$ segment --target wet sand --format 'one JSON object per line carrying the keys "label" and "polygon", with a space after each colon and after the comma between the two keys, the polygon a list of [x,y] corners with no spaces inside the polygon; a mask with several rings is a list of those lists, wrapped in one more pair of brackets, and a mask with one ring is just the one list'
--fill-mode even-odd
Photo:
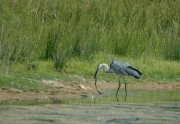
{"label": "wet sand", "polygon": [[[0,102],[5,101],[9,101],[28,100],[43,100],[48,99],[46,100],[55,99],[55,98],[61,100],[65,99],[78,98],[85,97],[89,97],[96,93],[97,93],[97,91],[94,85],[94,79],[83,79],[82,82],[63,82],[59,80],[42,80],[42,82],[49,86],[53,87],[52,89],[46,90],[40,90],[42,89],[36,90],[22,90],[11,88],[1,88],[0,91]],[[127,84],[127,89],[136,90],[136,89],[151,90],[180,90],[180,82],[156,82],[145,81],[141,82],[136,82]],[[98,80],[98,84],[99,88],[102,92],[106,90],[115,89],[118,87],[118,83],[117,82],[113,82],[107,81]],[[124,83],[122,83],[121,88],[124,88]]]}

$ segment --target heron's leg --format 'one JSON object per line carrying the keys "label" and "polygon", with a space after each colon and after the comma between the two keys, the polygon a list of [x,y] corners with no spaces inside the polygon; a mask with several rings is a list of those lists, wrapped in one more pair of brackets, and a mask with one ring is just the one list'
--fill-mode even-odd
{"label": "heron's leg", "polygon": [[118,96],[116,95],[117,102],[119,102]]}
{"label": "heron's leg", "polygon": [[124,77],[125,89],[126,96],[125,97],[125,101],[126,103],[127,93],[127,88],[126,84],[127,84],[125,81],[125,77]]}
{"label": "heron's leg", "polygon": [[120,79],[120,75],[118,75],[119,85],[118,90],[117,88],[116,97],[121,86]]}
{"label": "heron's leg", "polygon": [[126,84],[127,84],[125,81],[125,76],[124,78],[125,86],[126,98],[127,96],[127,88]]}

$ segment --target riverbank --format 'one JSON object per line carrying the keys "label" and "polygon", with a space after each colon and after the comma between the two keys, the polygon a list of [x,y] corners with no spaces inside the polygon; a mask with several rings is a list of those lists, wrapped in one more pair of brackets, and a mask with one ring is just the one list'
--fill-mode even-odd
{"label": "riverbank", "polygon": [[[23,90],[12,88],[1,88],[0,91],[0,102],[5,101],[10,101],[29,100],[43,100],[47,99],[48,100],[53,99],[57,99],[61,100],[66,99],[77,98],[86,97],[90,97],[97,93],[98,93],[94,85],[94,79],[89,79],[85,81],[87,82],[63,82],[59,80],[42,80],[43,84],[54,88],[48,89],[28,90]],[[160,90],[179,90],[180,88],[180,83],[178,82],[173,82],[153,81],[155,82],[149,81],[144,81],[140,83],[139,82],[131,83],[127,84],[127,89],[136,90],[136,89],[147,90],[153,90],[151,91]],[[118,87],[118,83],[116,82],[104,81],[100,80],[102,81],[98,81],[98,85],[100,89],[102,92],[106,90],[115,89]],[[122,83],[121,88],[124,88],[124,83]]]}

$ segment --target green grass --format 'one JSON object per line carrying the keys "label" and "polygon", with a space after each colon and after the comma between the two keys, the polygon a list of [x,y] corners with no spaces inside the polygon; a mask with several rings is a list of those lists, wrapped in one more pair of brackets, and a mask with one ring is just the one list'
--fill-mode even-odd
{"label": "green grass", "polygon": [[48,88],[48,87],[44,85],[38,80],[36,80],[32,78],[28,78],[18,75],[1,75],[0,78],[0,87],[3,88],[8,88],[8,87],[20,89],[27,90],[32,89],[30,90],[40,89],[44,89]]}
{"label": "green grass", "polygon": [[[41,81],[44,80],[60,80],[66,82],[72,82],[77,81],[81,82],[81,80],[80,80],[75,77],[72,76],[74,75],[78,75],[88,79],[93,78],[93,76],[98,64],[103,63],[110,63],[110,55],[106,55],[102,53],[100,53],[96,55],[90,60],[85,60],[77,58],[74,58],[67,62],[63,71],[64,72],[58,72],[53,66],[53,62],[51,61],[40,61],[36,70],[28,70],[26,65],[25,67],[24,64],[18,64],[15,66],[10,67],[12,73],[6,74],[1,73],[0,80],[0,87],[10,87],[27,90],[28,89],[45,89],[49,87],[44,85]],[[152,60],[144,60],[143,58],[139,59],[129,58],[116,56],[114,55],[114,59],[120,59],[132,64],[133,66],[138,68],[143,74],[141,79],[137,80],[135,78],[131,77],[126,77],[126,81],[129,83],[135,82],[139,82],[143,83],[144,80],[155,81],[161,81],[165,82],[174,81],[179,82],[180,80],[179,76],[180,74],[180,63],[176,61],[172,61]],[[117,75],[115,74],[108,74],[103,72],[105,71],[101,70],[100,70],[97,75],[98,79],[102,80],[117,81]]]}
{"label": "green grass", "polygon": [[[46,79],[61,78],[66,80],[67,77],[57,72],[63,72],[67,74],[78,74],[89,78],[92,77],[98,63],[104,62],[109,63],[111,54],[115,58],[125,60],[141,70],[144,73],[142,79],[151,80],[168,80],[179,81],[179,74],[180,46],[179,24],[180,10],[180,1],[178,0],[171,1],[165,0],[157,1],[159,0],[127,0],[116,0],[112,1],[104,0],[93,0],[89,1],[79,0],[45,0],[37,1],[33,0],[29,1],[21,0],[11,0],[13,1],[0,0],[0,66],[2,75],[15,77],[14,76],[20,77],[23,76],[37,80],[44,78]],[[115,74],[108,75],[100,72],[100,79],[115,79]],[[6,78],[1,80],[8,83],[10,79]],[[17,79],[24,83],[26,79]]]}
{"label": "green grass", "polygon": [[[1,8],[1,14],[0,18],[1,22],[1,31],[0,29],[1,43],[6,47],[2,47],[2,59],[6,60],[21,61],[25,60],[30,61],[42,59],[52,59],[57,68],[63,68],[65,62],[70,58],[79,57],[84,59],[88,59],[97,52],[102,52],[137,58],[143,57],[152,58],[163,58],[173,60],[180,60],[179,38],[179,20],[180,12],[179,1],[170,1],[166,0],[162,1],[158,1],[144,0],[145,1],[121,0],[110,1],[104,0],[93,0],[89,1],[77,0],[61,0],[23,1],[24,0],[14,1],[7,1],[3,0],[0,2]],[[7,54],[11,57],[7,58]]]}
{"label": "green grass", "polygon": [[39,62],[39,65],[36,70],[28,70],[27,67],[22,64],[18,64],[15,66],[13,66],[9,69],[11,69],[11,73],[7,74],[5,74],[1,73],[0,78],[0,87],[3,88],[8,88],[8,87],[20,89],[26,90],[31,89],[31,90],[42,89],[46,89],[53,88],[42,83],[42,80],[60,80],[68,83],[69,82],[78,81],[80,80],[72,76],[68,75],[64,73],[64,74],[58,72],[53,68],[50,67],[54,64],[50,61],[48,62],[44,61],[40,61],[42,62]]}
{"label": "green grass", "polygon": [[[179,74],[180,76],[180,63],[177,61],[159,60],[156,59],[150,60],[142,58],[136,59],[133,58],[116,56],[114,54],[114,59],[124,60],[125,61],[131,64],[135,67],[139,69],[143,74],[142,76],[142,80],[145,79],[143,80],[161,81],[159,80],[166,81],[180,81]],[[111,61],[110,59],[111,55],[103,54],[96,54],[93,59],[89,61],[85,61],[80,59],[73,59],[68,63],[67,64],[66,69],[68,73],[74,73],[85,76],[92,77],[96,69],[98,64],[103,63],[107,63],[108,65]],[[117,78],[115,74],[106,74],[102,69],[100,72],[99,70],[98,76],[102,79],[107,79],[105,80],[112,79],[118,80],[115,78]]]}

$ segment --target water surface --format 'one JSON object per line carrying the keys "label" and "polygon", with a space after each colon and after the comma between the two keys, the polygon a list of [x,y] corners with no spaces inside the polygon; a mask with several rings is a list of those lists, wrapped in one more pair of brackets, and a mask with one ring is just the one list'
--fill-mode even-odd
{"label": "water surface", "polygon": [[[121,91],[118,96],[119,102],[117,102],[114,91],[108,91],[102,95],[95,94],[90,98],[63,100],[53,99],[55,100],[33,101],[28,101],[8,102],[0,103],[0,123],[7,124],[5,123],[12,124],[45,124],[53,124],[51,123],[60,124],[66,123],[79,124],[81,123],[92,124],[147,124],[151,123],[156,124],[179,124],[180,120],[180,97],[179,95],[180,91],[145,91],[138,90],[134,91],[128,91],[128,96],[126,97],[124,91]],[[127,99],[125,103],[125,98]]]}

